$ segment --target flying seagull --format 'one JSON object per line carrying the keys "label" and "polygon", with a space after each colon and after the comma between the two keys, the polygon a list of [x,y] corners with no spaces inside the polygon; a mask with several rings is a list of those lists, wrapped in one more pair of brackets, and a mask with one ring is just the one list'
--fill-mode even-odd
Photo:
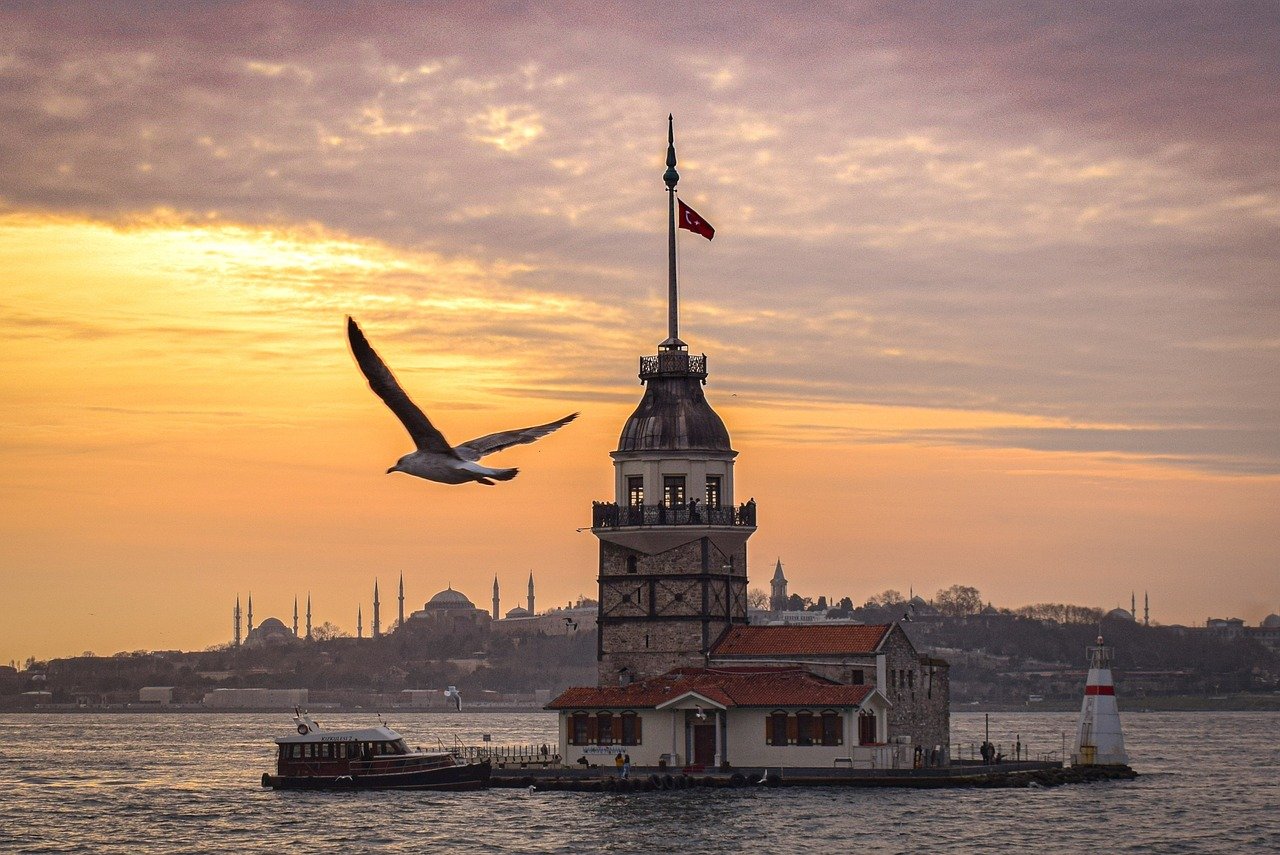
{"label": "flying seagull", "polygon": [[459,484],[473,481],[485,485],[511,480],[519,471],[515,468],[489,468],[477,462],[482,457],[518,444],[530,443],[554,431],[576,418],[577,412],[547,424],[490,434],[453,447],[405,393],[383,361],[373,349],[354,320],[347,316],[348,339],[357,362],[372,389],[402,422],[416,445],[416,450],[401,457],[386,473],[401,472],[428,480],[448,484]]}

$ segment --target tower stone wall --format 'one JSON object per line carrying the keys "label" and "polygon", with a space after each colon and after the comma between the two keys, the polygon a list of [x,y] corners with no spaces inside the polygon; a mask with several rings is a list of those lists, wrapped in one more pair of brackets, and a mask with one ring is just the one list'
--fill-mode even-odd
{"label": "tower stone wall", "polygon": [[599,684],[612,685],[622,680],[656,676],[677,667],[704,667],[708,650],[730,625],[747,623],[747,559],[745,534],[734,537],[697,536],[681,544],[652,553],[609,541],[601,541],[600,554],[598,641]]}

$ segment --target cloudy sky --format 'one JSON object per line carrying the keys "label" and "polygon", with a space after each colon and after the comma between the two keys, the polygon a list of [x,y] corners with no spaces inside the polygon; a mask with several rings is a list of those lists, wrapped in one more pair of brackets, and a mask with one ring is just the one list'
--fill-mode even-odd
{"label": "cloudy sky", "polygon": [[[739,449],[738,489],[761,506],[750,575],[761,586],[779,556],[796,592],[863,599],[888,587],[928,594],[954,583],[973,584],[999,606],[1059,600],[1112,607],[1150,590],[1153,619],[1169,624],[1280,611],[1280,192],[1279,19],[1270,3],[819,4],[682,3],[644,13],[585,4],[16,3],[0,8],[0,554],[6,592],[0,660],[146,648],[201,648],[229,638],[234,597],[254,592],[255,618],[291,616],[293,597],[312,594],[316,618],[354,631],[356,607],[404,573],[410,609],[450,583],[485,607],[495,573],[510,608],[533,570],[542,607],[595,591],[590,501],[609,497],[616,433],[640,394],[636,360],[665,337],[665,118],[675,113],[682,197],[718,228],[714,243],[681,234],[682,337],[710,359],[709,394]],[[349,312],[450,440],[580,412],[583,418],[552,437],[496,458],[523,474],[497,488],[449,487],[383,474],[410,442],[358,375],[342,334]]]}

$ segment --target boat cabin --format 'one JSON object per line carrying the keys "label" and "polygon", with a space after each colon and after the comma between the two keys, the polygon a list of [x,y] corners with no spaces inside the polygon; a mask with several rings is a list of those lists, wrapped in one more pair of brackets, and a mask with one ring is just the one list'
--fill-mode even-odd
{"label": "boat cabin", "polygon": [[284,776],[330,776],[394,772],[410,764],[416,769],[424,768],[424,760],[436,759],[440,766],[454,765],[452,757],[444,752],[429,754],[412,750],[398,733],[384,726],[344,731],[327,731],[300,723],[298,734],[278,738],[277,774]]}

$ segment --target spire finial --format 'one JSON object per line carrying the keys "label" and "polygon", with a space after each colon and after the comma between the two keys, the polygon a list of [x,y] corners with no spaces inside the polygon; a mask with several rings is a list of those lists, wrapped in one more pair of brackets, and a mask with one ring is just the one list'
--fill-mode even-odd
{"label": "spire finial", "polygon": [[667,169],[664,174],[663,178],[668,190],[674,190],[679,179],[679,174],[676,170],[677,158],[674,143],[673,117],[670,113],[668,119],[669,120],[668,147],[666,158],[666,163]]}

